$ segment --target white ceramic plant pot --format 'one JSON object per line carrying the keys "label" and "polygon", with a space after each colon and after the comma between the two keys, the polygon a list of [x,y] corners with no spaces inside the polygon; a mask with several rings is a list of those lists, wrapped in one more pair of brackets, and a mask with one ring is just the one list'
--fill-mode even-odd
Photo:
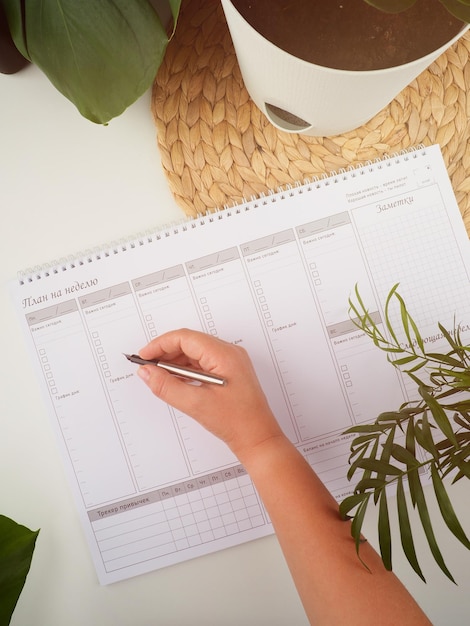
{"label": "white ceramic plant pot", "polygon": [[[355,129],[368,121],[385,106],[440,55],[466,32],[468,25],[446,44],[433,52],[415,61],[387,69],[364,71],[339,70],[313,64],[284,51],[266,39],[249,24],[235,8],[230,0],[221,0],[245,85],[252,99],[275,127],[287,132],[295,132],[315,136],[328,136],[340,134]],[[275,110],[282,110],[282,117]]]}

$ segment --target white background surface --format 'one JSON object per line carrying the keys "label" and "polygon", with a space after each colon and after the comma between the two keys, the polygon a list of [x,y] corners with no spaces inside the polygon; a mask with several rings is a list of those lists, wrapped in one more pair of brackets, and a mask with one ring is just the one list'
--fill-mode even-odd
{"label": "white background surface", "polygon": [[[303,625],[307,622],[274,536],[105,587],[98,584],[65,478],[58,452],[7,291],[7,282],[15,278],[17,270],[28,268],[140,232],[185,217],[171,196],[160,162],[148,94],[106,128],[85,121],[36,68],[31,67],[14,76],[0,76],[0,206],[1,210],[0,281],[1,362],[0,367],[0,512],[33,529],[41,528],[30,574],[13,619],[12,626],[145,626]],[[440,521],[435,525],[449,566],[459,585],[452,585],[437,569],[420,533],[417,537],[418,554],[429,584],[424,585],[410,569],[396,544],[395,570],[437,626],[460,626],[467,624],[470,607],[470,578],[467,574],[470,554],[448,534]],[[470,535],[470,502],[468,485],[464,480],[455,490],[454,505]],[[364,532],[375,543],[375,518],[370,514]],[[438,518],[437,507],[431,505],[433,518]]]}

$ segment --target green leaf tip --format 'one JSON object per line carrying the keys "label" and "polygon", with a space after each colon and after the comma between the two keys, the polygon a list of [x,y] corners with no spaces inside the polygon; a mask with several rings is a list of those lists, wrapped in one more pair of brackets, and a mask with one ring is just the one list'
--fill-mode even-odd
{"label": "green leaf tip", "polygon": [[0,515],[0,624],[5,625],[9,624],[29,571],[36,542],[39,531],[32,531],[26,527],[19,524],[6,516]]}

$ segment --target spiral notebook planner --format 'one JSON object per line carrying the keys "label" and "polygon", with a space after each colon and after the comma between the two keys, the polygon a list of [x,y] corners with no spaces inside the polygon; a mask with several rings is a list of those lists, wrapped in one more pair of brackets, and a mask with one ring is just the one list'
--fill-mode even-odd
{"label": "spiral notebook planner", "polygon": [[350,438],[342,433],[352,425],[374,420],[381,411],[395,410],[415,392],[350,319],[348,299],[356,287],[377,323],[383,320],[385,298],[396,283],[426,342],[438,344],[437,322],[451,329],[458,321],[463,340],[470,338],[470,253],[468,239],[438,146],[420,148],[316,181],[306,182],[139,238],[20,276],[12,285],[12,294],[55,431],[100,581],[105,584],[212,552],[272,533],[271,523],[247,473],[228,449],[187,416],[163,404],[146,391],[123,353],[133,353],[154,337],[172,328],[191,327],[246,347],[271,405],[285,432],[339,501],[352,490],[346,478]]}

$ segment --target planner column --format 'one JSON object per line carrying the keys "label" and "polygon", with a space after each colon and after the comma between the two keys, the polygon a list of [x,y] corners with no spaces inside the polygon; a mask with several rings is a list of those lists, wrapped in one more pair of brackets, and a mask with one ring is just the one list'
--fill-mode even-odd
{"label": "planner column", "polygon": [[324,420],[326,415],[331,431],[345,428],[350,425],[349,410],[344,397],[336,391],[336,371],[325,333],[299,251],[294,231],[290,229],[245,243],[241,247],[244,259],[269,340],[272,345],[289,401],[303,440],[324,433]]}
{"label": "planner column", "polygon": [[125,455],[104,390],[100,382],[96,364],[89,346],[87,335],[75,299],[25,315],[38,356],[40,367],[48,388],[50,400],[62,435],[62,441],[70,458],[84,503],[87,507],[135,493],[135,489]]}
{"label": "planner column", "polygon": [[147,342],[130,283],[124,282],[80,297],[79,301],[111,403],[139,490],[144,490],[188,477],[188,470],[177,432],[167,405],[146,391],[136,373],[136,366],[125,359],[122,352],[131,353]]}

